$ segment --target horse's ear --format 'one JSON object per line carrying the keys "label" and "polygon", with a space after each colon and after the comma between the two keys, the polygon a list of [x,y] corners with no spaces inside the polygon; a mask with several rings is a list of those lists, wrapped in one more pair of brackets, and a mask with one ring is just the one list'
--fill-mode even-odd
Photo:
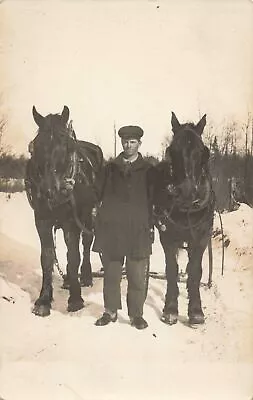
{"label": "horse's ear", "polygon": [[69,113],[70,113],[69,109],[65,104],[61,115],[64,123],[66,124],[68,121],[69,117]]}
{"label": "horse's ear", "polygon": [[42,125],[44,121],[44,117],[40,114],[37,111],[35,107],[36,106],[33,106],[32,111],[33,117],[35,122],[39,127],[42,126]]}
{"label": "horse's ear", "polygon": [[196,126],[196,129],[199,135],[202,135],[204,129],[206,124],[206,114],[204,114],[204,115],[200,120]]}
{"label": "horse's ear", "polygon": [[68,126],[68,128],[69,136],[76,141],[77,140],[75,132],[73,128],[73,123],[72,125],[73,121],[71,120],[70,119]]}
{"label": "horse's ear", "polygon": [[171,121],[172,129],[173,133],[175,133],[180,129],[181,125],[178,120],[174,112],[172,110],[172,114]]}
{"label": "horse's ear", "polygon": [[77,141],[77,139],[75,131],[73,130],[72,134],[72,138],[76,141]]}

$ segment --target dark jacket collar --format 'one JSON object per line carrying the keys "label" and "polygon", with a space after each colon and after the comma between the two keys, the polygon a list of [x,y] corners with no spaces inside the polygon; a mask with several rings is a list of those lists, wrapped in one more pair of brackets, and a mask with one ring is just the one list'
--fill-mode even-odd
{"label": "dark jacket collar", "polygon": [[[142,153],[138,153],[138,159],[131,163],[131,169],[133,170],[140,169],[144,167],[146,167],[147,163],[146,162],[143,158],[141,154]],[[124,169],[125,164],[123,154],[123,152],[121,152],[115,159],[111,161],[111,163],[117,165],[120,169]]]}

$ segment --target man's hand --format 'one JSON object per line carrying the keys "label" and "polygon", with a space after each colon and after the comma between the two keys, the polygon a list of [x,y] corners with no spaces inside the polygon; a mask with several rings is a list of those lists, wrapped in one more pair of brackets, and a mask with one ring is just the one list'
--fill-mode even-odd
{"label": "man's hand", "polygon": [[95,218],[96,218],[97,214],[97,207],[96,206],[92,208],[92,217]]}
{"label": "man's hand", "polygon": [[98,212],[98,207],[96,206],[95,205],[92,209],[91,214],[92,220],[92,224],[93,230],[95,229],[96,219]]}

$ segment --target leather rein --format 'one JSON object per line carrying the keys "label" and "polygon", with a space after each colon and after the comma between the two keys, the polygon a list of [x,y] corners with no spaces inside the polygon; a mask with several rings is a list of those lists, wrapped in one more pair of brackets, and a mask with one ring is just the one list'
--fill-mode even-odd
{"label": "leather rein", "polygon": [[[169,201],[169,207],[157,210],[154,210],[154,215],[156,223],[157,229],[164,232],[168,229],[168,225],[171,224],[181,230],[185,231],[190,230],[191,234],[194,240],[195,235],[193,230],[196,229],[205,222],[213,218],[213,212],[215,200],[215,195],[212,189],[211,184],[211,178],[206,174],[202,173],[202,177],[205,181],[205,186],[206,192],[204,200],[199,199],[195,199],[190,206],[186,206],[183,202],[178,202],[178,188],[175,184],[170,184],[166,186],[170,200]],[[179,213],[186,217],[187,223],[183,224],[177,221],[177,217],[173,217],[173,212]],[[191,216],[196,214],[205,210],[206,210],[196,223],[191,223]],[[172,169],[172,165],[168,166]]]}
{"label": "leather rein", "polygon": [[[81,168],[80,162],[76,149],[71,154],[66,171],[60,180],[59,195],[63,197],[56,202],[52,201],[48,198],[44,197],[47,203],[48,208],[52,211],[54,207],[70,202],[74,219],[77,225],[81,231],[92,236],[93,232],[87,228],[85,226],[81,221],[78,215],[75,198],[73,193],[75,185],[79,176],[81,179],[88,186],[92,183],[85,173]],[[33,184],[36,188],[38,198],[42,198],[41,188],[46,178],[41,174],[37,167],[37,174],[36,179],[31,176],[25,178],[25,186],[27,197],[30,205],[34,210],[34,201],[31,188]],[[93,166],[87,155],[87,160],[92,169]],[[54,169],[51,173],[56,176]],[[94,181],[94,177],[92,174],[92,181]]]}

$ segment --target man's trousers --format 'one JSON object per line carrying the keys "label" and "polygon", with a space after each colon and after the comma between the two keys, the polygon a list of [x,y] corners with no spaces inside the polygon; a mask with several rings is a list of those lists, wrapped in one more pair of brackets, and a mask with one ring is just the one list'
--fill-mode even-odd
{"label": "man's trousers", "polygon": [[103,290],[104,300],[104,309],[111,312],[116,312],[117,310],[122,308],[121,299],[121,290],[122,268],[125,260],[126,271],[128,284],[127,291],[127,304],[129,317],[133,317],[142,316],[144,303],[146,299],[148,287],[149,267],[149,257],[140,259],[132,259],[128,257],[123,257],[117,260],[111,260],[108,256],[103,254],[104,280],[104,286]]}

